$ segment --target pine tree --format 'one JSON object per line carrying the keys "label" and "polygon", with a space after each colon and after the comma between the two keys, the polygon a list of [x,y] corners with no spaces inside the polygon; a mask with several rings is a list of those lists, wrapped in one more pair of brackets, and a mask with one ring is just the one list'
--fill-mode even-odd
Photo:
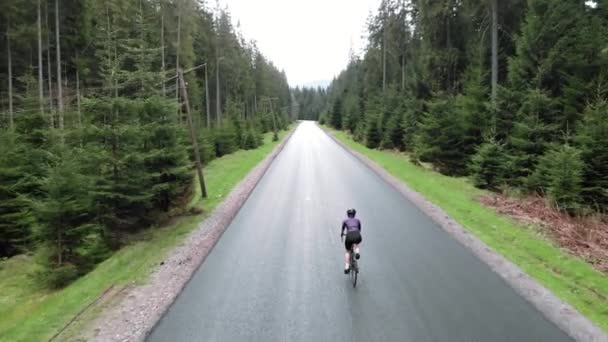
{"label": "pine tree", "polygon": [[407,151],[412,151],[414,148],[414,144],[416,139],[416,135],[419,129],[420,119],[422,115],[422,101],[413,100],[409,100],[404,103],[404,112],[402,122],[402,133],[403,131],[402,143],[403,149]]}
{"label": "pine tree", "polygon": [[538,167],[532,178],[556,205],[559,209],[573,212],[580,208],[581,198],[581,186],[583,174],[584,164],[581,158],[581,151],[566,144],[552,149],[540,158]]}
{"label": "pine tree", "polygon": [[30,231],[34,221],[30,208],[26,199],[28,187],[28,176],[25,172],[24,159],[27,153],[17,134],[10,132],[3,132],[0,136],[0,202],[2,205],[0,207],[0,257],[11,256],[21,251],[27,246],[30,239]]}
{"label": "pine tree", "polygon": [[401,124],[402,116],[395,114],[390,116],[383,130],[383,135],[381,143],[381,147],[385,149],[402,149],[403,145],[402,136],[403,138],[402,122]]}
{"label": "pine tree", "polygon": [[520,111],[517,115],[517,120],[514,124],[513,132],[510,137],[508,148],[510,157],[509,168],[510,184],[521,186],[526,183],[526,178],[534,172],[538,160],[545,152],[550,144],[558,134],[558,126],[547,123],[553,115],[555,106],[553,101],[545,94],[539,90],[533,90],[528,93]]}
{"label": "pine tree", "polygon": [[332,109],[330,115],[330,125],[335,128],[337,129],[341,129],[342,127],[342,119],[343,121],[342,112],[343,111],[342,104],[342,99],[338,97],[333,104]]}
{"label": "pine tree", "polygon": [[84,103],[85,112],[92,117],[92,126],[86,140],[91,142],[91,148],[97,151],[91,156],[90,165],[96,166],[90,171],[98,176],[95,190],[97,207],[96,211],[98,223],[107,229],[106,237],[110,246],[119,247],[122,234],[130,232],[146,223],[148,209],[152,208],[152,201],[154,194],[151,188],[152,181],[155,176],[154,172],[146,169],[146,155],[141,148],[144,144],[145,138],[145,131],[136,124],[142,115],[144,103],[139,100],[129,100],[122,98],[89,100]]}
{"label": "pine tree", "polygon": [[365,133],[365,143],[368,148],[377,148],[380,146],[382,138],[381,128],[381,124],[379,118],[380,117],[368,116],[367,119]]}
{"label": "pine tree", "polygon": [[[206,165],[211,161],[216,158],[215,130],[209,129],[201,129],[199,135],[199,141],[198,139],[202,163]],[[190,152],[189,155],[193,155]]]}
{"label": "pine tree", "polygon": [[236,132],[233,124],[229,121],[225,123],[216,131],[215,138],[216,156],[220,157],[224,155],[232,153],[238,149]]}
{"label": "pine tree", "polygon": [[40,200],[36,201],[34,205],[36,217],[39,223],[36,233],[37,238],[44,242],[49,258],[45,263],[48,269],[43,275],[48,284],[52,287],[60,287],[65,285],[87,270],[91,263],[86,258],[86,252],[87,246],[100,232],[99,226],[94,223],[94,198],[93,193],[94,179],[84,172],[78,155],[81,151],[60,151],[55,156],[47,177],[43,180],[42,187],[45,196]]}
{"label": "pine tree", "polygon": [[492,124],[489,97],[488,98],[489,91],[484,81],[487,77],[480,66],[474,66],[469,70],[465,84],[464,93],[456,98],[456,107],[465,122],[466,127],[464,151],[467,155],[473,154],[477,147],[483,143],[487,135],[491,134]]}
{"label": "pine tree", "polygon": [[475,155],[472,155],[470,169],[472,179],[475,186],[485,189],[496,190],[504,184],[505,174],[505,167],[506,159],[504,147],[493,139],[490,139],[489,141],[479,146]]}
{"label": "pine tree", "polygon": [[416,153],[422,162],[431,162],[441,172],[450,175],[463,175],[466,171],[466,165],[468,161],[468,155],[464,149],[467,127],[456,111],[453,98],[446,100],[436,100],[428,104],[429,108],[422,119],[416,145]]}
{"label": "pine tree", "polygon": [[526,92],[530,89],[541,89],[553,100],[558,107],[551,121],[544,122],[550,124],[557,122],[563,130],[574,123],[583,109],[588,99],[590,84],[607,64],[599,58],[602,44],[608,32],[600,16],[591,14],[582,2],[553,0],[530,0],[528,4],[527,11],[521,34],[517,42],[517,54],[509,63],[509,78],[514,90]]}
{"label": "pine tree", "polygon": [[608,206],[608,149],[605,147],[608,146],[608,102],[601,100],[594,104],[589,106],[585,111],[583,115],[583,119],[580,123],[575,138],[576,145],[582,150],[581,156],[585,164],[585,168],[583,174],[582,195],[586,203],[593,205],[596,209],[605,210]]}
{"label": "pine tree", "polygon": [[152,175],[150,189],[155,199],[155,206],[166,212],[174,203],[177,198],[185,193],[185,189],[192,183],[192,176],[188,157],[185,147],[185,141],[186,134],[184,128],[177,125],[174,119],[175,108],[171,102],[158,97],[151,97],[145,101],[142,109],[141,120],[144,124],[141,128],[144,133],[143,142],[143,148],[140,153],[144,155],[144,164],[147,172]]}

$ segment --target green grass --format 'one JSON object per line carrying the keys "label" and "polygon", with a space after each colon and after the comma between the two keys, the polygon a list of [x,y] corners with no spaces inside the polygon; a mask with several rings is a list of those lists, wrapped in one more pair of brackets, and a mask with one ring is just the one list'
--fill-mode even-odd
{"label": "green grass", "polygon": [[[132,282],[140,282],[146,279],[156,266],[166,257],[167,253],[187,236],[229,193],[234,186],[254,167],[269,154],[278,143],[271,141],[272,134],[266,134],[264,146],[255,150],[239,151],[212,161],[204,170],[209,195],[207,199],[200,199],[200,189],[197,188],[194,200],[189,204],[201,206],[204,210],[203,214],[178,218],[173,224],[155,229],[150,229],[141,235],[140,240],[120,250],[89,273],[64,289],[52,292],[36,286],[31,274],[38,269],[31,256],[18,256],[0,263],[0,341],[42,341],[47,340],[63,327],[80,311],[112,285],[122,286]],[[280,139],[285,136],[287,132],[281,132]]]}
{"label": "green grass", "polygon": [[574,307],[604,330],[608,332],[608,276],[596,270],[592,266],[580,259],[566,253],[534,227],[526,227],[505,216],[500,215],[494,210],[479,203],[476,198],[486,193],[474,187],[467,179],[449,177],[412,164],[406,155],[389,151],[382,151],[370,149],[354,141],[351,136],[339,131],[332,131],[337,138],[351,148],[363,154],[404,182],[410,187],[441,208],[455,220],[493,249],[519,266],[522,270],[542,284],[560,298]]}

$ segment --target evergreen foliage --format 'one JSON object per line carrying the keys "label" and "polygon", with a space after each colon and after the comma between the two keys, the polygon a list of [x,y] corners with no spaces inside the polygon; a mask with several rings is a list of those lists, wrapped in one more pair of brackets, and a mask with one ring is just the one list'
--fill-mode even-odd
{"label": "evergreen foliage", "polygon": [[[545,194],[561,208],[573,212],[586,207],[606,213],[608,204],[607,133],[608,63],[608,4],[604,1],[518,0],[497,2],[498,39],[493,42],[491,2],[486,0],[458,1],[451,0],[417,1],[382,0],[377,12],[368,20],[367,46],[359,56],[352,55],[346,68],[336,77],[327,90],[295,89],[302,93],[300,111],[304,118],[320,118],[321,122],[349,132],[358,140],[373,148],[405,150],[412,155],[413,159],[431,163],[438,171],[452,175],[469,175],[477,186],[494,190],[512,187],[524,192],[539,192]],[[496,70],[493,63],[492,44],[497,45]],[[499,82],[494,87],[492,75]]]}
{"label": "evergreen foliage", "polygon": [[[234,27],[228,11],[219,9],[214,14],[206,3],[193,0],[67,0],[58,2],[58,13],[51,1],[41,1],[43,17],[38,33],[37,2],[13,1],[0,3],[0,136],[0,258],[22,253],[35,253],[43,268],[39,276],[50,287],[61,287],[85,273],[131,239],[134,233],[147,228],[175,213],[192,193],[194,156],[187,125],[184,99],[177,86],[176,69],[190,70],[185,76],[190,107],[203,164],[240,148],[253,149],[263,144],[263,133],[273,129],[273,115],[279,130],[285,128],[293,118],[292,99],[286,76]],[[61,81],[57,74],[56,63],[62,65]],[[60,47],[54,38],[57,31]],[[60,27],[54,25],[56,15]],[[47,13],[50,25],[44,20]]]}

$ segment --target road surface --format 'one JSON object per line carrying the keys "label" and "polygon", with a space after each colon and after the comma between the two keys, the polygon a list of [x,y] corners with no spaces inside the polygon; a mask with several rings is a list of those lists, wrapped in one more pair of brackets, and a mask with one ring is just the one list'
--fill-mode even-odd
{"label": "road surface", "polygon": [[[312,122],[304,122],[299,127],[209,256],[150,336],[149,341],[485,341],[570,341],[568,337],[517,294],[498,276],[395,190],[334,142]],[[343,274],[343,249],[340,239],[340,223],[348,207],[355,207],[363,223],[363,241],[360,264],[361,272],[357,288],[353,288],[348,277]]]}

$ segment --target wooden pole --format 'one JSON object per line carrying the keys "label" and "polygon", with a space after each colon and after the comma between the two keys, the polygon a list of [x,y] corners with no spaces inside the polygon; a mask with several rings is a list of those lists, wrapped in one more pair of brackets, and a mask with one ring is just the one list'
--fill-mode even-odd
{"label": "wooden pole", "polygon": [[188,123],[193,150],[195,157],[196,166],[202,195],[203,198],[207,198],[207,192],[203,175],[200,157],[200,153],[196,136],[193,124],[187,91],[183,75],[183,72],[181,68],[178,68],[178,79],[180,86],[181,93],[186,109],[187,123]]}
{"label": "wooden pole", "polygon": [[211,121],[210,112],[210,100],[209,96],[208,77],[208,63],[205,63],[205,92],[206,112],[206,127],[210,129],[210,119]]}

